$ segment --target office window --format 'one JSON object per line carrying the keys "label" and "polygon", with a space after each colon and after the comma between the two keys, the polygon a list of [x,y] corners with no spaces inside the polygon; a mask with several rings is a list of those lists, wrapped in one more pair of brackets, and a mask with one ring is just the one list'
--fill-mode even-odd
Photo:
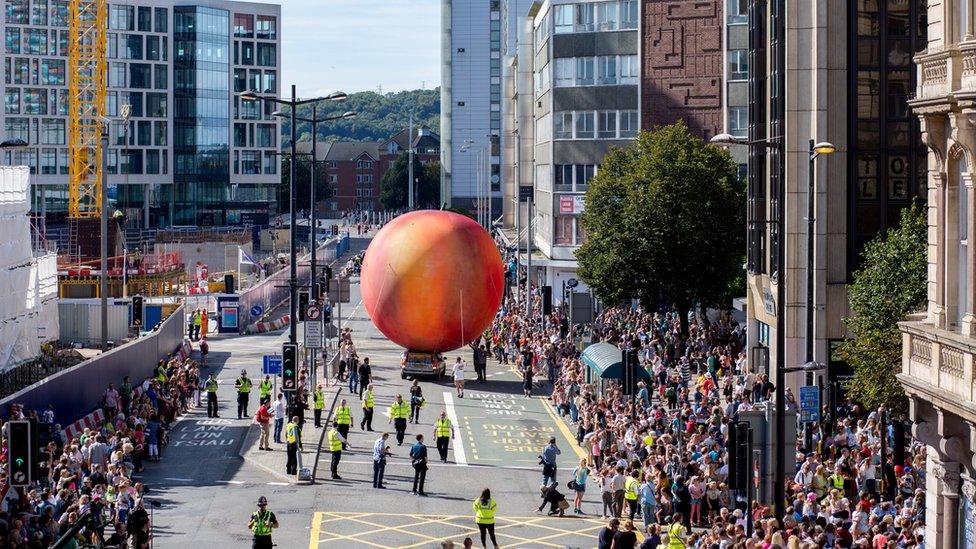
{"label": "office window", "polygon": [[589,111],[575,112],[575,139],[585,139],[594,137],[594,113]]}
{"label": "office window", "polygon": [[167,118],[167,103],[168,99],[166,93],[154,93],[150,92],[146,94],[146,116],[152,118]]}
{"label": "office window", "polygon": [[748,50],[742,49],[736,49],[732,50],[728,50],[728,71],[730,80],[744,80],[748,79]]}
{"label": "office window", "polygon": [[5,92],[5,114],[20,114],[20,89],[16,88],[7,88]]}
{"label": "office window", "polygon": [[5,20],[7,24],[29,24],[28,0],[6,0],[6,7]]}
{"label": "office window", "polygon": [[129,63],[129,87],[134,88],[151,88],[151,65],[142,63]]}
{"label": "office window", "polygon": [[13,64],[13,79],[15,84],[30,84],[30,60],[26,58],[15,58]]}
{"label": "office window", "polygon": [[617,137],[617,111],[602,111],[598,113],[598,124],[599,122],[598,135],[599,138],[607,138],[612,139]]}
{"label": "office window", "polygon": [[621,69],[620,67],[620,84],[638,84],[639,68],[638,55],[622,55],[620,58]]}
{"label": "office window", "polygon": [[158,8],[154,8],[154,30],[158,33],[164,33],[168,32],[168,10],[165,8]]}
{"label": "office window", "polygon": [[154,66],[154,89],[167,89],[168,85],[168,65],[158,64]]}
{"label": "office window", "polygon": [[265,70],[263,73],[263,85],[262,87],[263,93],[277,93],[277,86],[276,71]]}
{"label": "office window", "polygon": [[594,17],[594,4],[586,3],[575,5],[575,32],[589,32],[595,30]]}
{"label": "office window", "polygon": [[233,143],[235,147],[246,147],[247,124],[243,123],[235,123],[233,126]]}
{"label": "office window", "polygon": [[146,60],[159,61],[161,57],[159,36],[149,35],[146,38]]}
{"label": "office window", "polygon": [[241,51],[240,64],[245,65],[254,65],[254,42],[240,42]]}
{"label": "office window", "polygon": [[149,149],[145,151],[146,156],[145,161],[145,174],[159,174],[160,170],[160,164],[159,151],[154,149]]}
{"label": "office window", "polygon": [[247,91],[247,69],[234,69],[233,84],[233,89],[235,93],[239,93]]}
{"label": "office window", "polygon": [[153,121],[154,131],[154,146],[167,146],[167,135],[168,123],[164,121]]}
{"label": "office window", "polygon": [[617,83],[617,56],[601,56],[597,57],[597,79],[596,83],[600,85],[612,85]]}
{"label": "office window", "polygon": [[21,139],[29,142],[29,118],[11,118],[9,117],[4,119],[5,133],[7,139]]}
{"label": "office window", "polygon": [[576,191],[586,191],[589,182],[595,174],[595,165],[575,165],[575,180],[574,182]]}
{"label": "office window", "polygon": [[594,58],[585,57],[587,58],[576,58],[576,85],[582,86],[587,85],[593,85],[594,81]]}
{"label": "office window", "polygon": [[122,58],[128,59],[139,60],[143,59],[143,44],[142,35],[136,34],[123,35],[125,47]]}
{"label": "office window", "polygon": [[137,13],[137,30],[141,32],[151,32],[152,16],[152,8],[147,6],[139,6]]}
{"label": "office window", "polygon": [[134,6],[130,6],[114,4],[110,6],[109,17],[109,28],[115,30],[123,30],[130,31],[134,30]]}
{"label": "office window", "polygon": [[559,191],[572,191],[573,175],[573,165],[569,164],[570,165],[554,165],[554,190]]}
{"label": "office window", "polygon": [[268,175],[277,173],[277,158],[274,152],[270,151],[265,151],[263,154],[264,161],[263,164],[263,168],[264,174]]}
{"label": "office window", "polygon": [[257,52],[258,56],[257,63],[260,66],[276,66],[276,48],[275,44],[265,43],[257,43]]}
{"label": "office window", "polygon": [[573,119],[572,112],[557,112],[554,116],[554,122],[553,137],[556,139],[571,139],[573,136]]}
{"label": "office window", "polygon": [[49,23],[51,26],[66,27],[68,26],[69,13],[69,4],[68,0],[51,0],[51,6],[49,12]]}
{"label": "office window", "polygon": [[555,216],[554,221],[554,245],[573,245],[573,240],[574,229],[573,226],[574,218],[571,216]]}
{"label": "office window", "polygon": [[576,60],[573,58],[557,58],[553,61],[555,66],[554,73],[554,85],[558,87],[574,86],[575,70]]}
{"label": "office window", "polygon": [[275,138],[276,134],[276,125],[272,124],[257,124],[257,142],[256,146],[261,147],[276,147],[276,142]]}
{"label": "office window", "polygon": [[33,0],[31,3],[31,17],[30,15],[31,25],[47,25],[47,0]]}
{"label": "office window", "polygon": [[50,148],[45,148],[41,150],[41,174],[56,174],[56,158],[57,156],[56,149]]}
{"label": "office window", "polygon": [[62,59],[40,59],[41,84],[46,85],[57,85],[62,86],[66,84],[66,61]]}
{"label": "office window", "polygon": [[554,31],[556,34],[565,33],[572,33],[574,29],[574,6],[569,4],[564,5],[558,5],[554,6],[555,11],[554,22]]}
{"label": "office window", "polygon": [[136,145],[141,146],[149,146],[151,143],[151,122],[149,121],[140,120],[136,122]]}
{"label": "office window", "polygon": [[729,107],[729,130],[732,135],[738,137],[745,137],[748,133],[748,107]]}
{"label": "office window", "polygon": [[118,58],[118,33],[107,33],[107,57],[110,59],[114,59]]}
{"label": "office window", "polygon": [[268,39],[272,40],[276,39],[276,18],[273,16],[263,16],[259,15],[257,18],[257,39]]}
{"label": "office window", "polygon": [[47,55],[48,51],[48,38],[47,31],[42,29],[25,29],[26,32],[24,48],[24,53],[35,55]]}
{"label": "office window", "polygon": [[620,26],[621,29],[634,29],[638,28],[638,0],[623,0],[620,5],[620,17],[621,21]]}
{"label": "office window", "polygon": [[16,27],[9,27],[5,29],[5,49],[6,53],[19,54],[21,50],[20,46],[21,40],[21,35],[20,28]]}
{"label": "office window", "polygon": [[626,110],[624,111],[620,111],[619,122],[620,131],[619,138],[631,138],[636,137],[639,127],[639,118],[637,110]]}
{"label": "office window", "polygon": [[249,70],[249,77],[248,90],[260,90],[261,82],[261,70]]}
{"label": "office window", "polygon": [[26,88],[24,91],[24,114],[37,114],[44,115],[48,114],[47,106],[48,90],[42,89]]}
{"label": "office window", "polygon": [[618,4],[615,2],[601,2],[596,4],[596,18],[597,30],[616,30],[618,25]]}
{"label": "office window", "polygon": [[727,0],[727,4],[728,24],[743,24],[748,23],[748,0]]}
{"label": "office window", "polygon": [[144,116],[143,101],[143,94],[140,92],[127,92],[122,95],[123,101],[128,103],[130,105],[132,117],[140,117]]}
{"label": "office window", "polygon": [[254,16],[249,14],[234,14],[234,36],[241,38],[253,38],[254,34]]}
{"label": "office window", "polygon": [[253,175],[260,174],[260,160],[261,156],[259,151],[241,151],[241,174]]}

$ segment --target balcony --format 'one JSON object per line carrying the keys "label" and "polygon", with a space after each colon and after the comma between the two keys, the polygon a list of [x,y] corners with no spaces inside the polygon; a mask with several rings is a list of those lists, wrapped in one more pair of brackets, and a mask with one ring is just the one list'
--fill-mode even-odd
{"label": "balcony", "polygon": [[974,359],[976,355],[976,340],[965,337],[958,333],[938,328],[923,320],[924,314],[911,316],[907,321],[899,323],[902,334],[903,349],[902,370],[898,377],[910,395],[921,396],[933,401],[938,407],[972,415],[976,410],[976,371]]}

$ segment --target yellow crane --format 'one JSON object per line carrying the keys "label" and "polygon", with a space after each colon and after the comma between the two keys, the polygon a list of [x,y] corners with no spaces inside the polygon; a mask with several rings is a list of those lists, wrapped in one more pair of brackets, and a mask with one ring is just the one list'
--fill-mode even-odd
{"label": "yellow crane", "polygon": [[107,2],[103,0],[70,0],[69,58],[68,67],[69,91],[69,218],[91,219],[100,217],[102,206],[101,197],[102,155],[108,153],[100,148],[100,136],[106,108],[107,63],[106,56]]}

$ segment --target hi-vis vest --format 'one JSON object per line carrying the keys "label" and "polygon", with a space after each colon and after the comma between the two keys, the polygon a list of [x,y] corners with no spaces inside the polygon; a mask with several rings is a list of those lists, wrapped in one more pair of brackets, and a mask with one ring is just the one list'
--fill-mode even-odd
{"label": "hi-vis vest", "polygon": [[486,505],[483,504],[480,497],[473,501],[473,508],[476,514],[476,524],[494,524],[494,517],[497,505],[494,499],[490,499]]}
{"label": "hi-vis vest", "polygon": [[266,510],[254,513],[254,523],[252,527],[252,531],[255,536],[270,536],[272,533],[271,519],[272,513]]}
{"label": "hi-vis vest", "polygon": [[218,389],[218,385],[216,379],[208,379],[206,385],[206,391],[209,393],[216,393]]}
{"label": "hi-vis vest", "polygon": [[406,419],[409,414],[409,406],[406,401],[400,403],[395,402],[391,405],[390,410],[390,416],[394,419]]}
{"label": "hi-vis vest", "polygon": [[338,431],[334,428],[328,432],[329,447],[331,452],[342,451],[342,443],[339,437]]}
{"label": "hi-vis vest", "polygon": [[630,500],[638,500],[639,483],[634,477],[628,476],[625,480],[625,499]]}
{"label": "hi-vis vest", "polygon": [[297,426],[294,422],[289,422],[286,426],[286,438],[288,443],[295,443],[297,440]]}
{"label": "hi-vis vest", "polygon": [[668,529],[668,535],[669,539],[667,549],[685,549],[686,545],[683,539],[682,539],[686,531],[684,525],[680,523],[672,523]]}
{"label": "hi-vis vest", "polygon": [[435,434],[437,438],[450,437],[451,433],[451,424],[450,420],[446,418],[442,419],[438,418],[435,422]]}
{"label": "hi-vis vest", "polygon": [[843,491],[844,487],[845,480],[843,476],[838,474],[830,475],[830,479],[832,483],[834,488]]}
{"label": "hi-vis vest", "polygon": [[242,377],[237,379],[238,385],[238,393],[245,394],[249,394],[251,387],[251,382],[249,378]]}
{"label": "hi-vis vest", "polygon": [[266,380],[261,382],[259,389],[260,395],[261,398],[265,398],[269,397],[272,389],[273,384],[270,380]]}
{"label": "hi-vis vest", "polygon": [[363,409],[370,409],[374,408],[374,398],[372,393],[369,389],[364,392]]}
{"label": "hi-vis vest", "polygon": [[315,391],[313,395],[314,397],[314,410],[320,410],[324,409],[324,395],[322,391]]}
{"label": "hi-vis vest", "polygon": [[337,424],[346,425],[351,425],[351,412],[349,406],[339,406],[336,412],[336,418],[335,420]]}

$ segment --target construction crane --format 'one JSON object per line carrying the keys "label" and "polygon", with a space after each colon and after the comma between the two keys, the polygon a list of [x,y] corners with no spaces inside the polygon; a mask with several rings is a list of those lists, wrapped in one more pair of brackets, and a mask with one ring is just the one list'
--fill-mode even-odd
{"label": "construction crane", "polygon": [[102,155],[108,153],[100,148],[100,136],[106,108],[107,63],[106,56],[107,2],[103,0],[70,0],[69,58],[68,67],[69,89],[69,198],[68,212],[69,218],[82,219],[96,219],[100,216],[103,205],[101,199]]}

